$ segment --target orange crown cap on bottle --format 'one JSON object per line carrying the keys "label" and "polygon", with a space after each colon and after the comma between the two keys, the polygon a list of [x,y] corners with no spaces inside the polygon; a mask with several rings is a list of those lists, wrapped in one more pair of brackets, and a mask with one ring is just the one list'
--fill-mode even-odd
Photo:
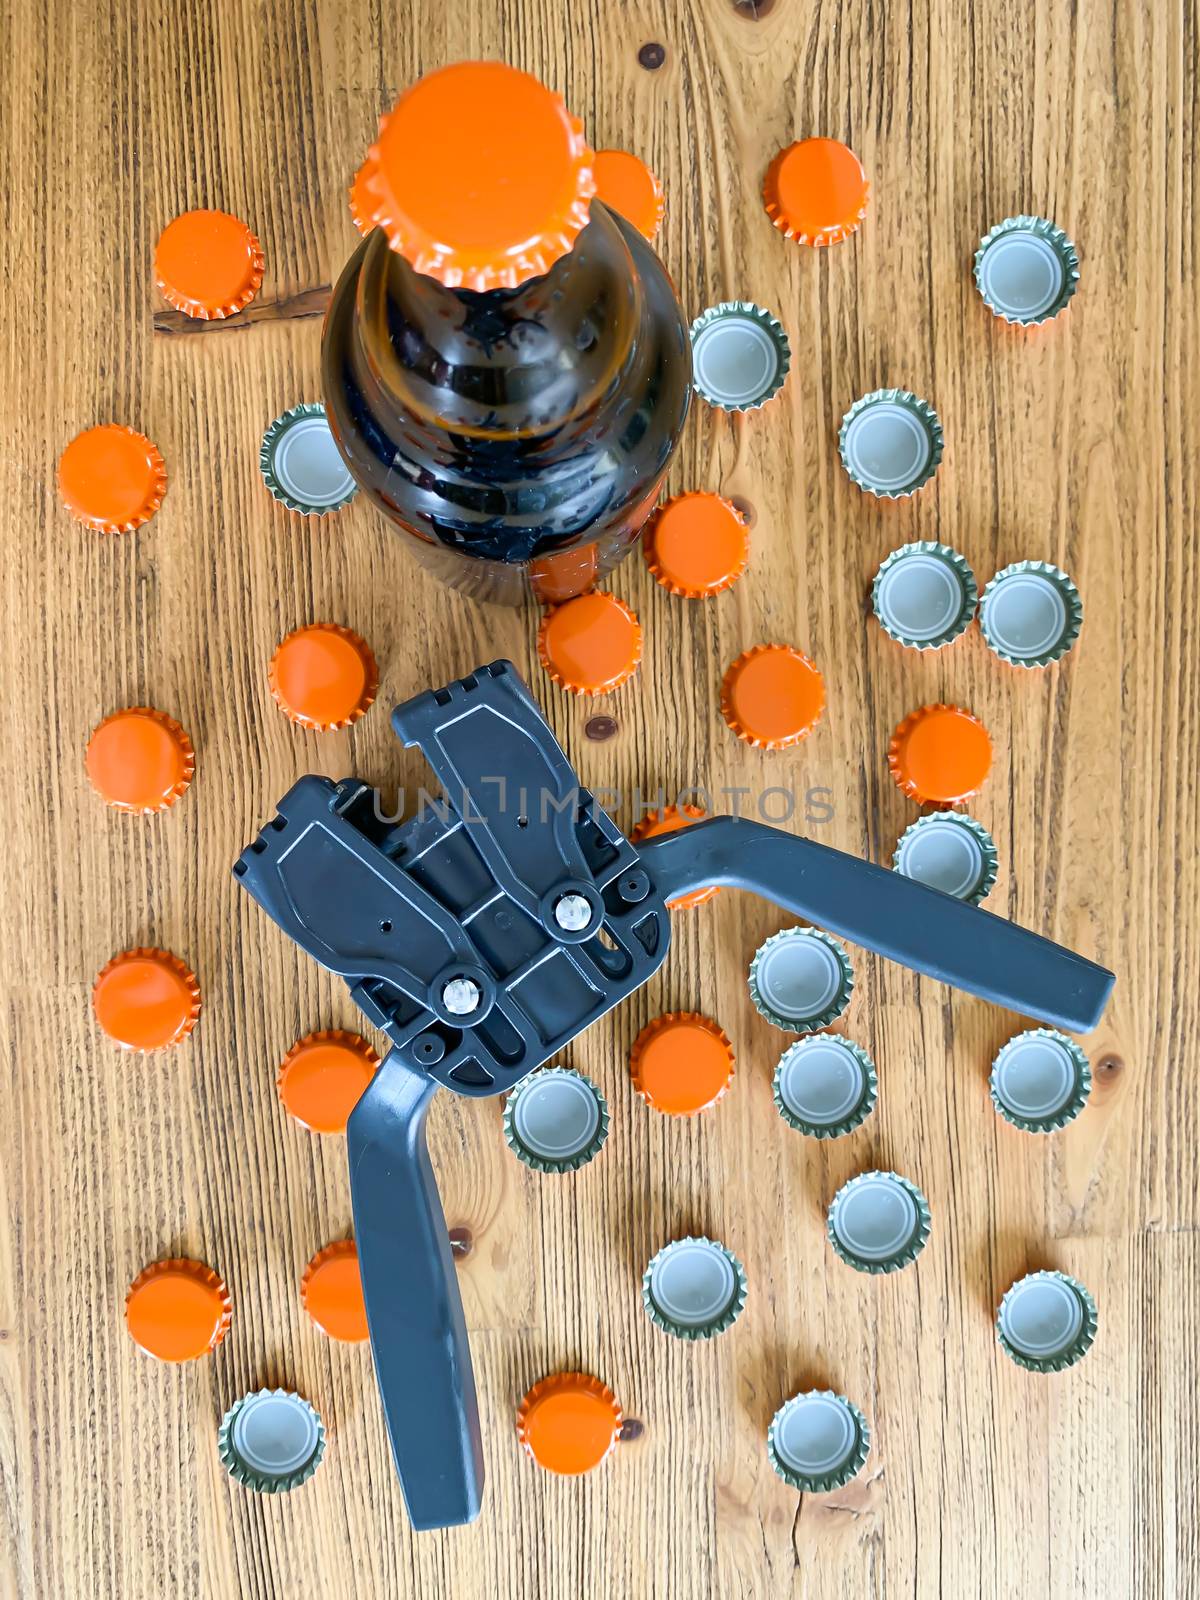
{"label": "orange crown cap on bottle", "polygon": [[196,1260],[175,1258],[157,1261],[144,1269],[133,1282],[126,1296],[125,1314],[128,1331],[141,1350],[166,1362],[182,1362],[200,1357],[217,1347],[223,1339],[231,1321],[231,1299],[225,1283],[213,1269]]}
{"label": "orange crown cap on bottle", "polygon": [[373,214],[376,200],[368,187],[368,180],[372,174],[370,164],[368,160],[360,166],[351,183],[348,193],[349,207],[353,224],[359,234],[365,236],[374,230]]}
{"label": "orange crown cap on bottle", "polygon": [[664,214],[664,197],[661,183],[645,162],[630,152],[614,149],[596,151],[594,162],[595,197],[630,223],[652,243],[657,234]]}
{"label": "orange crown cap on bottle", "polygon": [[635,1091],[650,1105],[666,1114],[680,1116],[694,1115],[714,1105],[726,1093],[734,1074],[734,1056],[731,1041],[715,1021],[698,1013],[667,1013],[651,1021],[634,1040],[629,1064]]}
{"label": "orange crown cap on bottle", "polygon": [[304,1308],[315,1324],[331,1338],[344,1342],[363,1342],[369,1335],[357,1249],[354,1240],[342,1240],[323,1248],[308,1262],[301,1280],[301,1297]]}
{"label": "orange crown cap on bottle", "polygon": [[[629,836],[630,842],[636,844],[643,840],[678,831],[706,818],[708,814],[700,806],[668,804],[660,810],[648,811],[636,824]],[[690,908],[705,903],[720,892],[718,886],[707,886],[665,902],[670,909]]]}
{"label": "orange crown cap on bottle", "polygon": [[888,765],[897,784],[909,796],[924,803],[956,804],[979,792],[988,774],[992,758],[992,742],[983,724],[970,711],[941,703],[918,708],[897,727],[888,746]]}
{"label": "orange crown cap on bottle", "polygon": [[674,594],[688,598],[706,598],[729,588],[745,570],[749,553],[749,534],[744,520],[730,501],[714,493],[693,491],[670,498],[654,511],[643,532],[643,549],[648,568],[659,583]]}
{"label": "orange crown cap on bottle", "polygon": [[212,210],[195,210],[176,217],[161,233],[155,252],[155,278],[159,290],[171,305],[186,315],[203,320],[227,318],[243,309],[254,297],[263,281],[264,259],[259,242],[246,223],[226,213]]}
{"label": "orange crown cap on bottle", "polygon": [[277,1088],[282,1103],[290,1115],[305,1127],[317,1133],[336,1133],[345,1131],[348,1118],[378,1068],[380,1058],[363,1037],[337,1029],[312,1032],[295,1043],[284,1058],[277,1073]]}
{"label": "orange crown cap on bottle", "polygon": [[791,646],[759,645],[744,653],[728,669],[722,684],[721,709],[727,724],[738,737],[756,747],[775,750],[791,747],[807,737],[821,716],[825,701],[824,679],[815,664],[799,650]]}
{"label": "orange crown cap on bottle", "polygon": [[641,661],[643,638],[641,626],[634,612],[613,593],[592,590],[547,612],[538,631],[539,660],[554,681],[569,692],[592,697],[618,688],[632,676]]}
{"label": "orange crown cap on bottle", "polygon": [[122,424],[104,424],[84,431],[69,443],[58,461],[58,491],[67,511],[78,521],[100,532],[130,532],[143,525],[161,505],[168,482],[163,457],[151,439]]}
{"label": "orange crown cap on bottle", "polygon": [[382,120],[377,140],[368,153],[365,187],[373,202],[370,221],[384,229],[392,246],[418,270],[449,286],[482,291],[515,286],[548,270],[572,245],[589,220],[589,202],[595,190],[592,159],[580,122],[568,112],[561,98],[528,74],[500,62],[462,62],[428,74],[411,86]]}
{"label": "orange crown cap on bottle", "polygon": [[195,770],[194,749],[183,727],[166,714],[148,707],[133,707],[112,714],[97,725],[88,742],[85,757],[86,770],[93,789],[110,807],[137,815],[165,811],[187,790]]}
{"label": "orange crown cap on bottle", "polygon": [[102,1032],[124,1049],[147,1051],[179,1043],[192,1031],[200,1014],[200,991],[194,974],[180,959],[164,949],[137,947],[114,956],[97,975],[92,990],[93,1010]]}
{"label": "orange crown cap on bottle", "polygon": [[293,630],[278,646],[268,667],[271,692],[282,710],[294,723],[320,732],[344,728],[361,718],[374,701],[379,682],[377,665],[371,649],[361,637],[343,626],[322,622]]}
{"label": "orange crown cap on bottle", "polygon": [[527,1454],[544,1469],[564,1475],[580,1475],[597,1467],[615,1448],[625,1418],[613,1392],[598,1379],[588,1374],[574,1372],[553,1374],[534,1385],[521,1400],[517,1415],[517,1434]]}
{"label": "orange crown cap on bottle", "polygon": [[817,247],[838,243],[856,231],[866,214],[869,184],[858,158],[847,146],[833,139],[816,137],[795,142],[777,154],[767,171],[763,189],[764,206],[773,223],[788,238]]}

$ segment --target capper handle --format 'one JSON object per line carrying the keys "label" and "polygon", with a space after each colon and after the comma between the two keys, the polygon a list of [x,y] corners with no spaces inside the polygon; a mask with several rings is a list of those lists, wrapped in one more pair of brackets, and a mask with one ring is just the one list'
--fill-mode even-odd
{"label": "capper handle", "polygon": [[928,976],[1054,1026],[1085,1033],[1097,1027],[1115,981],[1112,972],[1032,932],[900,874],[823,845],[744,818],[718,817],[640,843],[639,850],[657,891],[669,900],[708,884],[745,889],[818,926]]}
{"label": "capper handle", "polygon": [[427,1148],[426,1118],[437,1080],[411,1066],[394,1049],[385,1059],[349,1117],[347,1135],[355,1233],[375,1368],[393,1455],[412,1526],[419,1531],[472,1522],[480,1513],[483,1483],[482,1442],[474,1378],[462,1304],[444,1216]]}

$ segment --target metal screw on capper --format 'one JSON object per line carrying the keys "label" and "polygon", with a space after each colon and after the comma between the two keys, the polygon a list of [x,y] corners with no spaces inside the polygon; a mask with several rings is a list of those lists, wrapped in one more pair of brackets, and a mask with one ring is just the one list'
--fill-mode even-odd
{"label": "metal screw on capper", "polygon": [[554,917],[558,926],[568,931],[577,932],[587,927],[592,919],[592,908],[586,897],[576,892],[569,892],[559,898],[554,907]]}
{"label": "metal screw on capper", "polygon": [[442,1003],[450,1014],[457,1016],[469,1015],[478,1009],[482,996],[479,986],[470,978],[461,977],[448,980],[442,991]]}

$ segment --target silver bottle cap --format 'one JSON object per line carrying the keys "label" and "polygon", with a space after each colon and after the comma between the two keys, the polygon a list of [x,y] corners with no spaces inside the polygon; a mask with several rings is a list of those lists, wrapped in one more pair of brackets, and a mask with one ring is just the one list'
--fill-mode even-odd
{"label": "silver bottle cap", "polygon": [[309,515],[323,515],[341,508],[354,498],[358,489],[335,443],[323,403],[302,403],[274,419],[264,435],[260,450],[260,471],[270,492],[290,510]]}
{"label": "silver bottle cap", "polygon": [[1010,323],[1025,326],[1041,324],[1060,314],[1076,291],[1079,279],[1078,252],[1066,234],[1053,223],[1040,217],[1022,215],[1005,219],[990,231],[979,244],[974,261],[974,276],[979,293],[993,314]]}
{"label": "silver bottle cap", "polygon": [[940,422],[932,407],[909,390],[882,389],[857,399],[843,418],[839,434],[839,450],[847,473],[861,489],[880,498],[902,498],[912,494],[932,478],[942,457],[944,440]]}
{"label": "silver bottle cap", "polygon": [[1062,658],[1074,645],[1082,627],[1083,609],[1078,589],[1068,575],[1053,565],[1038,561],[1021,561],[996,573],[983,592],[979,609],[980,627],[988,647],[1007,663],[1028,668],[1045,667]]}
{"label": "silver bottle cap", "polygon": [[325,1455],[326,1437],[322,1421],[312,1406],[298,1394],[282,1389],[265,1389],[245,1395],[227,1410],[218,1430],[218,1452],[228,1474],[247,1487],[263,1493],[282,1493],[299,1486],[315,1473]]}
{"label": "silver bottle cap", "polygon": [[644,1307],[655,1325],[676,1337],[687,1340],[709,1339],[730,1327],[742,1311],[747,1295],[747,1279],[741,1263],[722,1243],[702,1237],[688,1237],[668,1244],[653,1257],[643,1274],[642,1293]]}
{"label": "silver bottle cap", "polygon": [[871,1171],[849,1180],[835,1196],[828,1212],[827,1231],[832,1246],[843,1261],[860,1271],[875,1274],[893,1272],[913,1262],[924,1248],[930,1233],[931,1220],[927,1200],[914,1183],[894,1172]]}
{"label": "silver bottle cap", "polygon": [[1078,1043],[1056,1030],[1040,1028],[1025,1031],[1011,1038],[996,1055],[990,1078],[990,1094],[997,1112],[1013,1125],[1027,1132],[1048,1133],[1062,1128],[1080,1114],[1091,1092],[1092,1076],[1088,1060]]}
{"label": "silver bottle cap", "polygon": [[1043,1271],[1030,1274],[1014,1283],[1004,1295],[996,1317],[997,1340],[1013,1361],[1029,1370],[1046,1373],[1063,1370],[1081,1360],[1094,1342],[1098,1324],[1096,1305],[1086,1287],[1061,1272]]}
{"label": "silver bottle cap", "polygon": [[880,566],[872,587],[872,608],[882,628],[899,643],[920,650],[938,649],[955,640],[966,630],[974,616],[978,595],[975,577],[965,559],[954,549],[935,541],[914,541],[893,551]]}
{"label": "silver bottle cap", "polygon": [[801,1492],[820,1493],[844,1486],[860,1471],[869,1454],[870,1432],[863,1413],[844,1397],[829,1391],[811,1391],[793,1396],[774,1415],[768,1431],[768,1454],[775,1472],[791,1487]]}
{"label": "silver bottle cap", "polygon": [[766,1019],[783,1030],[804,1034],[822,1031],[846,1009],[855,982],[848,954],[839,942],[818,929],[791,928],[770,937],[756,952],[749,971],[749,989],[752,1002]]}
{"label": "silver bottle cap", "polygon": [[990,834],[974,819],[961,811],[930,812],[913,822],[899,840],[893,858],[894,870],[919,882],[972,904],[979,904],[995,884],[998,862],[996,846]]}
{"label": "silver bottle cap", "polygon": [[728,411],[745,411],[759,408],[780,391],[790,366],[790,345],[781,323],[768,311],[748,301],[723,302],[707,309],[691,325],[694,388],[708,403]]}
{"label": "silver bottle cap", "polygon": [[503,1116],[503,1132],[510,1149],[523,1163],[541,1172],[572,1172],[593,1160],[608,1136],[609,1116],[606,1101],[598,1087],[582,1074],[565,1068],[543,1068],[526,1077],[507,1098]]}
{"label": "silver bottle cap", "polygon": [[838,1137],[853,1131],[865,1121],[875,1106],[877,1095],[877,1075],[868,1053],[841,1035],[822,1033],[797,1041],[783,1053],[773,1077],[773,1096],[782,1118],[797,1131],[819,1139]]}

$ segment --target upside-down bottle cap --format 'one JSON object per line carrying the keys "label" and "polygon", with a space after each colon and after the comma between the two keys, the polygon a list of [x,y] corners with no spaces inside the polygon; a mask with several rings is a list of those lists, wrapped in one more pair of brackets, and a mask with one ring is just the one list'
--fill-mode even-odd
{"label": "upside-down bottle cap", "polygon": [[983,592],[979,611],[980,629],[991,652],[1010,664],[1030,669],[1045,667],[1061,659],[1074,645],[1081,631],[1083,611],[1080,593],[1071,578],[1060,569],[1043,561],[1018,561],[994,575]]}
{"label": "upside-down bottle cap", "polygon": [[795,142],[777,154],[766,173],[763,191],[764,206],[775,227],[790,239],[814,246],[827,246],[844,240],[857,229],[866,214],[869,185],[860,161],[847,146],[832,138],[814,137]]}
{"label": "upside-down bottle cap", "polygon": [[613,691],[625,683],[634,673],[641,659],[643,638],[641,626],[634,612],[612,593],[595,590],[559,605],[545,615],[538,634],[538,651],[543,666],[555,682],[570,693],[591,696]]}
{"label": "upside-down bottle cap", "polygon": [[176,1258],[157,1261],[144,1269],[132,1283],[126,1297],[125,1313],[128,1330],[139,1347],[152,1356],[168,1362],[180,1362],[200,1357],[216,1347],[224,1337],[231,1321],[231,1301],[228,1289],[217,1273],[200,1261]]}
{"label": "upside-down bottle cap", "polygon": [[68,512],[78,521],[100,532],[130,532],[144,524],[161,505],[168,481],[162,455],[149,438],[122,424],[104,424],[84,431],[69,443],[58,462],[59,493]]}
{"label": "upside-down bottle cap", "polygon": [[697,1013],[667,1013],[651,1021],[635,1039],[631,1054],[631,1075],[635,1090],[651,1106],[667,1115],[692,1116],[714,1105],[726,1093],[734,1074],[734,1053],[729,1038],[714,1020]]}
{"label": "upside-down bottle cap", "polygon": [[[660,810],[648,811],[636,824],[629,836],[632,843],[678,831],[706,818],[707,814],[700,806],[668,804]],[[666,901],[669,909],[682,909],[700,905],[711,899],[720,892],[719,886],[706,886]]]}
{"label": "upside-down bottle cap", "polygon": [[1067,235],[1052,222],[1035,216],[1023,215],[1003,219],[981,241],[974,258],[974,276],[979,293],[993,314],[1012,325],[1037,326],[1057,316],[1075,294],[1080,277],[1077,250]]}
{"label": "upside-down bottle cap", "polygon": [[878,498],[899,499],[912,495],[934,476],[943,454],[945,440],[941,423],[932,406],[911,391],[892,388],[874,391],[856,400],[843,417],[839,435],[839,451],[847,474],[860,489]]}
{"label": "upside-down bottle cap", "polygon": [[195,769],[194,749],[184,729],[172,717],[148,707],[133,707],[112,714],[98,724],[87,744],[85,762],[89,781],[98,795],[112,808],[140,815],[167,810],[188,788]]}
{"label": "upside-down bottle cap", "polygon": [[749,533],[744,520],[731,502],[716,493],[693,491],[668,499],[652,514],[643,533],[643,549],[648,568],[658,582],[671,593],[687,598],[706,598],[729,588],[744,572],[749,554]]}
{"label": "upside-down bottle cap", "polygon": [[979,792],[991,768],[992,742],[981,721],[963,708],[938,703],[917,709],[896,728],[889,745],[888,764],[896,783],[907,795],[923,803],[955,804]]}
{"label": "upside-down bottle cap", "polygon": [[745,652],[728,668],[722,685],[721,709],[728,726],[742,740],[757,747],[774,750],[790,747],[807,737],[821,717],[825,701],[824,680],[818,668],[805,654],[790,645],[759,645]]}
{"label": "upside-down bottle cap", "polygon": [[264,433],[259,454],[260,473],[269,492],[287,508],[300,514],[321,516],[344,507],[357,495],[357,486],[337,446],[322,402],[307,402],[296,405],[275,418]]}
{"label": "upside-down bottle cap", "polygon": [[241,311],[253,298],[262,283],[264,260],[259,242],[244,221],[216,210],[195,210],[176,217],[161,234],[155,252],[155,274],[158,287],[170,304],[188,316],[200,319],[222,319]]}
{"label": "upside-down bottle cap", "polygon": [[961,811],[946,810],[927,813],[912,823],[899,840],[893,858],[893,868],[905,876],[972,904],[978,904],[992,888],[997,876],[998,856],[994,840],[978,821]]}
{"label": "upside-down bottle cap", "polygon": [[284,1493],[298,1487],[312,1477],[320,1465],[326,1449],[326,1433],[321,1418],[308,1401],[296,1393],[281,1388],[260,1390],[241,1397],[225,1414],[218,1429],[218,1454],[228,1474],[246,1487],[261,1493]]}
{"label": "upside-down bottle cap", "polygon": [[345,728],[362,717],[374,700],[378,685],[378,670],[373,653],[362,638],[345,627],[327,622],[299,627],[279,644],[269,666],[270,687],[278,705],[293,722],[319,732]]}
{"label": "upside-down bottle cap", "polygon": [[804,1493],[823,1493],[844,1486],[862,1469],[869,1452],[870,1433],[864,1414],[844,1397],[829,1391],[811,1391],[793,1396],[776,1412],[768,1429],[767,1452],[774,1470],[790,1487]]}
{"label": "upside-down bottle cap", "polygon": [[418,270],[450,286],[482,291],[515,286],[546,271],[569,250],[589,219],[589,202],[595,190],[592,159],[580,122],[567,111],[562,99],[535,78],[502,62],[461,62],[427,74],[410,87],[381,122],[378,138],[368,154],[364,187],[374,203],[369,220],[384,229],[392,246]]}
{"label": "upside-down bottle cap", "polygon": [[348,1118],[379,1066],[379,1057],[362,1037],[339,1029],[312,1032],[295,1043],[284,1058],[277,1074],[277,1090],[286,1111],[302,1125],[319,1134],[344,1132]]}
{"label": "upside-down bottle cap", "polygon": [[181,960],[163,949],[138,947],[118,954],[109,961],[94,980],[92,995],[93,1010],[100,1028],[111,1039],[125,1049],[148,1050],[178,1043],[192,1031],[200,1013],[200,993],[195,976]]}
{"label": "upside-down bottle cap", "polygon": [[503,1115],[503,1133],[508,1146],[522,1163],[542,1173],[570,1173],[591,1162],[607,1140],[610,1121],[606,1100],[596,1084],[579,1072],[564,1068],[544,1068],[527,1076],[507,1098]]}
{"label": "upside-down bottle cap", "polygon": [[345,1342],[363,1342],[369,1335],[357,1249],[354,1240],[341,1240],[323,1248],[308,1262],[301,1280],[301,1298],[304,1308],[315,1324],[333,1339]]}
{"label": "upside-down bottle cap", "polygon": [[1098,1324],[1096,1301],[1082,1283],[1058,1271],[1036,1271],[1018,1280],[1006,1291],[996,1316],[997,1341],[1013,1361],[1030,1371],[1046,1373],[1064,1370],[1081,1360],[1095,1340]]}
{"label": "upside-down bottle cap", "polygon": [[545,1469],[564,1475],[579,1475],[595,1468],[615,1449],[624,1418],[614,1393],[598,1379],[588,1374],[573,1372],[550,1375],[533,1386],[524,1397],[517,1412],[517,1428],[519,1440],[530,1457]]}
{"label": "upside-down bottle cap", "polygon": [[908,543],[890,553],[879,567],[872,588],[872,608],[883,629],[897,642],[920,651],[942,648],[960,636],[974,617],[978,595],[977,583],[969,566],[957,551],[936,541],[921,540]]}
{"label": "upside-down bottle cap", "polygon": [[839,1034],[818,1033],[790,1045],[779,1061],[773,1079],[773,1095],[778,1112],[789,1125],[801,1133],[819,1139],[832,1139],[852,1132],[864,1122],[874,1108],[877,1098],[877,1076],[872,1060],[864,1049]]}
{"label": "upside-down bottle cap", "polygon": [[749,301],[721,302],[704,310],[692,323],[689,334],[692,347],[694,388],[707,403],[731,413],[760,409],[781,390],[791,366],[790,344],[782,324],[770,311]]}
{"label": "upside-down bottle cap", "polygon": [[849,1180],[835,1195],[827,1216],[827,1235],[838,1256],[861,1273],[881,1274],[897,1271],[915,1261],[928,1240],[931,1224],[929,1205],[919,1188],[909,1180],[891,1171],[869,1171]]}
{"label": "upside-down bottle cap", "polygon": [[705,1237],[686,1237],[667,1244],[649,1261],[642,1278],[642,1301],[648,1315],[657,1328],[686,1341],[706,1340],[727,1330],[739,1316],[747,1298],[747,1278],[741,1262],[721,1243]]}
{"label": "upside-down bottle cap", "polygon": [[784,1030],[804,1034],[822,1031],[847,1009],[854,986],[852,963],[844,947],[827,933],[815,928],[786,928],[768,938],[755,952],[748,974],[749,994],[756,1009],[772,1024]]}
{"label": "upside-down bottle cap", "polygon": [[656,235],[664,215],[664,198],[661,184],[653,172],[639,157],[623,150],[605,149],[597,152],[594,159],[595,197],[630,223],[652,243]]}
{"label": "upside-down bottle cap", "polygon": [[1057,1030],[1038,1028],[1027,1030],[1009,1039],[995,1057],[989,1082],[990,1095],[998,1113],[1016,1127],[1030,1133],[1051,1133],[1067,1125],[1085,1108],[1092,1086],[1091,1066],[1080,1045]]}

